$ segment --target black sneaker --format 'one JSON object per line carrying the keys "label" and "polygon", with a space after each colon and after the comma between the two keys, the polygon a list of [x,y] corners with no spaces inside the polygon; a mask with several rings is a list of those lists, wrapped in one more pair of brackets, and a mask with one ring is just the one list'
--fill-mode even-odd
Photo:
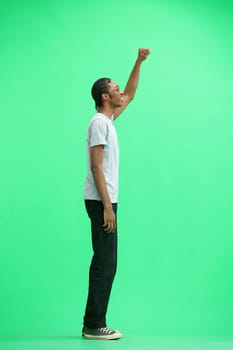
{"label": "black sneaker", "polygon": [[94,329],[89,328],[85,326],[84,325],[82,332],[82,336],[87,339],[94,340],[114,340],[118,339],[122,337],[122,335],[118,330],[114,330],[107,328],[109,327],[105,327]]}

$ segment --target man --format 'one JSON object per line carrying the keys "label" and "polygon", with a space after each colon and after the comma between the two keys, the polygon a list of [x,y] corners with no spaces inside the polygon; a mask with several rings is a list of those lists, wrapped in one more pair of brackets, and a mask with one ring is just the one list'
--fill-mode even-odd
{"label": "man", "polygon": [[122,112],[134,97],[138,85],[141,63],[146,59],[150,52],[149,49],[140,48],[138,51],[138,56],[123,93],[117,84],[109,78],[102,78],[96,81],[92,88],[92,96],[94,100],[97,111],[89,124],[87,136],[87,148],[88,168],[84,191],[85,204],[88,215],[91,221],[93,256],[89,273],[89,289],[82,334],[86,339],[118,339],[123,336],[119,331],[108,328],[106,322],[106,313],[112,285],[116,270],[117,258],[117,218],[116,214],[117,210],[118,190],[118,144],[116,131],[113,122]]}

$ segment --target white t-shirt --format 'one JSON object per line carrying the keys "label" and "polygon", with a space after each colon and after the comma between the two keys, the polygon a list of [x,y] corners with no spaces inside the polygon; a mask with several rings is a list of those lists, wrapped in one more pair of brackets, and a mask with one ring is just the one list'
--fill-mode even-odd
{"label": "white t-shirt", "polygon": [[110,119],[101,113],[96,113],[90,122],[88,127],[87,138],[87,176],[85,181],[84,190],[84,198],[92,200],[101,200],[98,191],[97,191],[93,175],[91,168],[90,155],[90,148],[94,146],[100,145],[104,145],[103,170],[109,196],[112,203],[117,203],[118,197],[118,182],[119,160],[119,148],[117,135],[116,130],[113,124],[113,120]]}

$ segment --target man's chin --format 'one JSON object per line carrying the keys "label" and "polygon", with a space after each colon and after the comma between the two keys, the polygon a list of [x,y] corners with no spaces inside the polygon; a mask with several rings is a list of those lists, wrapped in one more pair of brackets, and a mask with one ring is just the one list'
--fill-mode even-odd
{"label": "man's chin", "polygon": [[115,109],[116,108],[121,108],[123,105],[123,103],[116,105]]}

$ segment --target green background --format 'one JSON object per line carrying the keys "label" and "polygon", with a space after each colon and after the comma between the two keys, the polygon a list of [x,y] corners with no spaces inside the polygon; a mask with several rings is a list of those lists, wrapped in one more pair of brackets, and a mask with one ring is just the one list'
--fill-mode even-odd
{"label": "green background", "polygon": [[94,104],[90,96],[91,84],[100,77],[109,76],[123,88],[136,58],[138,47],[150,47],[151,55],[143,64],[140,83],[135,99],[116,123],[121,150],[119,217],[119,263],[108,315],[109,325],[118,327],[125,333],[147,333],[157,335],[233,335],[233,257],[232,253],[233,235],[232,213],[233,203],[233,155],[232,68],[233,6],[230,1],[182,1],[152,0],[107,2],[99,0],[74,1],[70,0],[14,1],[0,3],[0,114],[0,232],[0,336],[62,334],[79,334],[86,300],[88,267],[91,256],[89,224],[83,205],[83,184],[86,172],[85,138],[87,125],[94,112]]}

